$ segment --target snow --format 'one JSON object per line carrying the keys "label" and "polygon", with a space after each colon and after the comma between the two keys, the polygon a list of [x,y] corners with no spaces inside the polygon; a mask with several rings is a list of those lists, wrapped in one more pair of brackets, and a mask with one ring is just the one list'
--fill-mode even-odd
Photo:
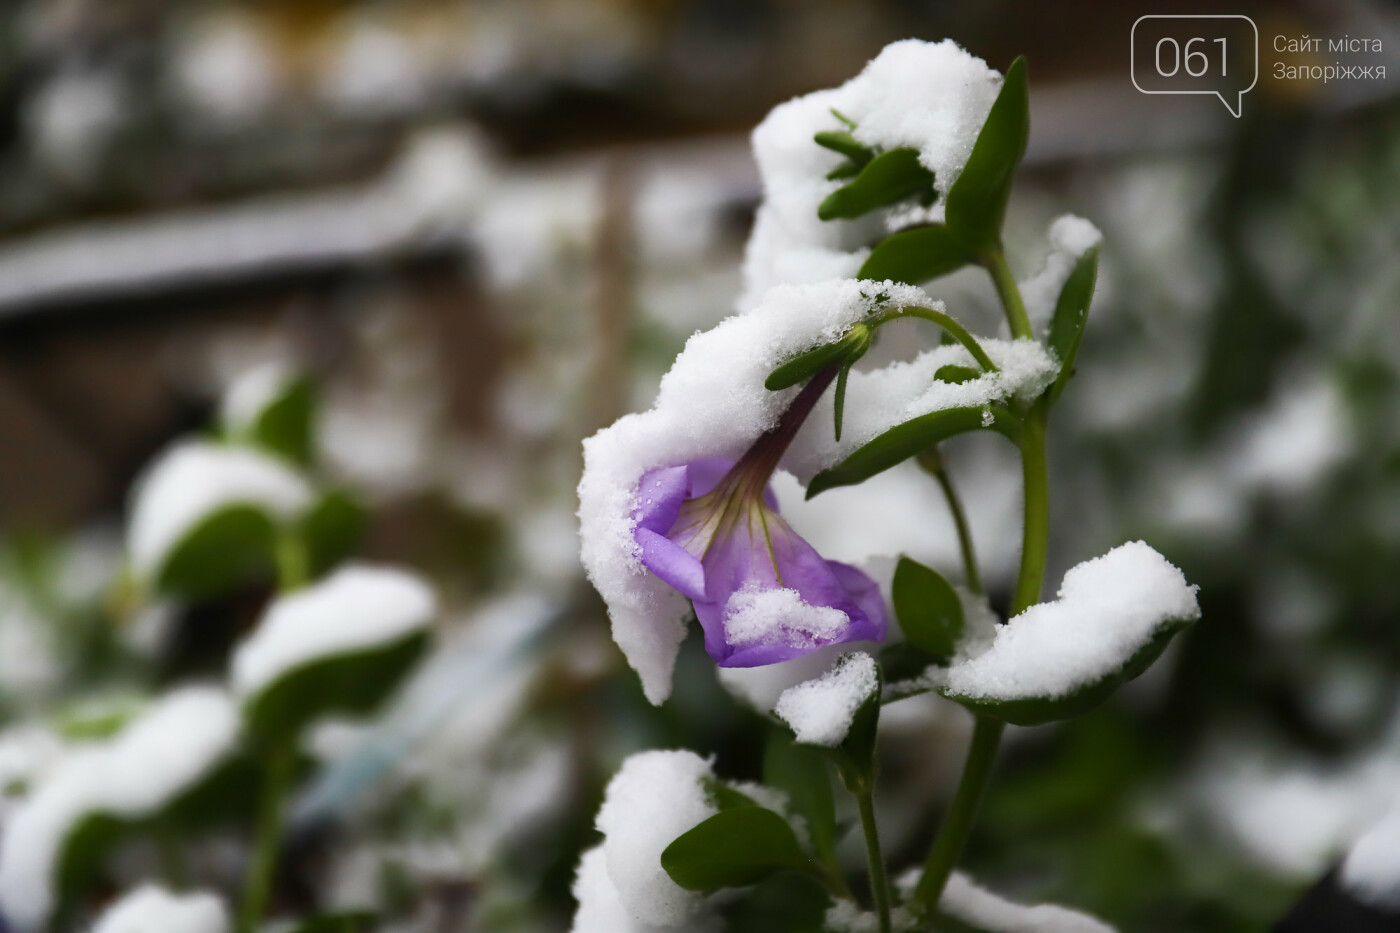
{"label": "snow", "polygon": [[847,613],[831,607],[813,606],[804,601],[797,589],[765,589],[749,587],[734,592],[727,601],[724,614],[725,641],[737,648],[766,642],[781,636],[785,642],[796,643],[799,637],[812,647],[828,642],[843,632],[848,622]]}
{"label": "snow", "polygon": [[[647,470],[709,457],[738,458],[779,416],[799,389],[770,392],[762,385],[774,368],[794,355],[838,338],[869,312],[914,306],[940,307],[919,288],[847,279],[773,288],[755,310],[726,319],[713,329],[692,336],[661,383],[652,409],[624,417],[584,442],[585,469],[579,486],[582,558],[587,574],[609,607],[615,639],[642,679],[647,698],[658,704],[669,696],[672,668],[689,608],[684,598],[642,568],[633,537],[638,481]],[[830,394],[821,399],[781,464],[802,480],[831,465],[883,431],[910,418],[949,407],[981,405],[1038,394],[1054,377],[1057,368],[1043,348],[1031,341],[984,340],[982,345],[1000,370],[959,385],[934,381],[935,370],[946,364],[976,365],[961,345],[940,346],[912,360],[869,373],[853,372],[849,380],[844,433],[839,445],[832,439]]]}
{"label": "snow", "polygon": [[134,487],[131,502],[127,546],[134,569],[143,576],[156,576],[170,552],[187,532],[216,510],[235,505],[249,505],[262,509],[278,520],[291,521],[310,504],[312,492],[305,479],[274,459],[248,449],[222,446],[205,441],[189,440],[176,443],[147,468]]}
{"label": "snow", "polygon": [[0,902],[5,904],[6,919],[22,930],[42,928],[54,906],[53,873],[67,834],[86,814],[103,813],[131,820],[155,814],[163,805],[207,776],[235,747],[239,723],[234,703],[224,691],[213,687],[192,686],[169,692],[113,738],[73,751],[48,773],[9,821],[0,844]]}
{"label": "snow", "polygon": [[830,671],[820,677],[789,688],[778,699],[774,713],[791,727],[799,742],[834,747],[844,742],[858,707],[879,689],[878,669],[873,658],[865,652],[853,652],[842,657]]}
{"label": "snow", "polygon": [[979,886],[963,873],[955,871],[948,881],[939,903],[939,908],[942,913],[989,933],[1114,933],[1114,928],[1089,915],[1055,905],[1046,904],[1026,906],[1005,899]]}
{"label": "snow", "polygon": [[392,643],[427,627],[438,612],[436,597],[426,582],[411,573],[390,567],[350,564],[309,588],[280,597],[268,607],[255,632],[236,649],[232,664],[233,691],[242,699],[254,695],[294,668],[323,658]]}
{"label": "snow", "polygon": [[[937,43],[907,40],[890,44],[855,77],[838,88],[807,94],[776,107],[753,133],[754,154],[762,177],[764,199],[759,209],[745,259],[745,291],[738,307],[750,307],[771,285],[853,275],[866,255],[861,247],[890,227],[881,214],[891,215],[895,224],[942,219],[942,201],[964,166],[1002,82],[999,74],[949,40]],[[835,109],[858,124],[852,135],[865,144],[884,148],[911,147],[919,150],[921,164],[933,171],[940,200],[927,212],[897,206],[889,212],[878,211],[856,221],[821,222],[816,215],[817,205],[844,182],[825,180],[825,175],[844,161],[842,157],[813,143],[816,132],[845,129],[831,111]]]}
{"label": "snow", "polygon": [[1333,381],[1323,376],[1299,376],[1282,390],[1266,409],[1241,426],[1240,441],[1232,459],[1226,464],[1228,477],[1239,487],[1284,495],[1298,495],[1308,490],[1351,454],[1355,441],[1353,424],[1342,394]]}
{"label": "snow", "polygon": [[1041,269],[1036,275],[1020,284],[1019,288],[1030,319],[1036,332],[1043,335],[1048,329],[1060,292],[1079,258],[1102,241],[1102,234],[1090,221],[1072,214],[1065,214],[1053,221],[1047,234],[1052,248]]}
{"label": "snow", "polygon": [[1342,864],[1341,873],[1341,884],[1360,900],[1379,909],[1391,912],[1400,911],[1400,798],[1396,799],[1390,810],[1354,843]]}
{"label": "snow", "polygon": [[[628,757],[609,784],[595,825],[605,836],[602,848],[607,880],[611,882],[622,910],[636,923],[675,927],[688,922],[702,909],[703,897],[675,884],[660,865],[661,853],[674,839],[717,812],[703,783],[713,777],[710,763],[689,751],[647,751]],[[596,905],[599,901],[592,897],[588,903]]]}
{"label": "snow", "polygon": [[830,669],[838,657],[853,650],[878,650],[880,646],[874,642],[852,642],[829,645],[801,657],[773,664],[749,668],[716,668],[719,678],[725,689],[760,713],[766,714],[772,711],[782,693],[789,688],[818,677]]}
{"label": "snow", "polygon": [[682,925],[660,927],[636,920],[625,908],[608,874],[606,854],[603,846],[599,845],[583,854],[571,892],[579,905],[571,927],[571,933],[680,933],[717,933],[720,929],[718,918],[702,916]]}
{"label": "snow", "polygon": [[1216,829],[1254,864],[1291,883],[1308,883],[1323,874],[1366,829],[1378,826],[1400,785],[1400,757],[1396,753],[1394,727],[1379,748],[1338,764],[1281,757],[1275,747],[1261,747],[1257,737],[1247,733],[1227,733],[1213,740],[1185,786],[1196,806]]}
{"label": "snow", "polygon": [[1119,669],[1170,620],[1193,620],[1199,617],[1195,586],[1188,585],[1181,571],[1140,540],[1119,546],[1101,557],[1077,565],[1066,573],[1056,601],[1032,606],[997,631],[992,645],[979,655],[953,665],[947,672],[945,691],[949,695],[985,700],[1011,700],[1037,697],[1059,698],[1104,678]]}
{"label": "snow", "polygon": [[221,421],[225,429],[235,435],[246,432],[270,405],[284,394],[295,377],[293,370],[282,361],[268,361],[247,370],[237,377],[226,390],[221,401]]}
{"label": "snow", "polygon": [[213,933],[226,933],[230,926],[227,909],[218,896],[210,893],[173,894],[160,886],[148,884],[128,893],[106,910],[92,927],[92,933]]}

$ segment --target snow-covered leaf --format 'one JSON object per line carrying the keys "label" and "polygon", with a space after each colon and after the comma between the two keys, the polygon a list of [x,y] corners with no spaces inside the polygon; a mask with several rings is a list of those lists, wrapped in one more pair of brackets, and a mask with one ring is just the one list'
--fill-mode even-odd
{"label": "snow-covered leaf", "polygon": [[236,504],[221,508],[207,515],[188,530],[169,552],[155,581],[158,591],[190,598],[208,597],[224,592],[247,579],[271,574],[276,536],[274,523],[266,511],[254,505]]}
{"label": "snow-covered leaf", "polygon": [[331,713],[369,713],[388,697],[421,656],[428,643],[428,627],[436,612],[436,601],[429,586],[415,576],[398,569],[350,565],[309,588],[280,597],[268,609],[254,634],[239,647],[233,661],[233,685],[242,703],[245,722],[252,737],[264,747],[289,744],[309,722]]}
{"label": "snow-covered leaf", "polygon": [[912,148],[902,147],[885,151],[866,164],[851,182],[829,195],[818,207],[818,216],[823,221],[858,218],[875,209],[892,205],[912,197],[921,196],[921,203],[930,204],[936,197],[933,174],[920,164],[918,151]]}
{"label": "snow-covered leaf", "polygon": [[988,427],[1015,439],[1019,430],[1019,419],[1008,410],[1000,406],[980,406],[944,409],[920,416],[895,426],[862,446],[836,465],[817,474],[807,486],[807,499],[834,487],[858,484],[953,436]]}
{"label": "snow-covered leaf", "polygon": [[1121,684],[1141,674],[1161,654],[1173,636],[1200,618],[1195,592],[1178,569],[1145,543],[1131,542],[1067,571],[1056,601],[1034,605],[999,628],[989,648],[950,666],[939,692],[969,708],[1023,726],[1080,716],[1111,695]]}
{"label": "snow-covered leaf", "polygon": [[945,225],[935,223],[898,232],[884,239],[877,244],[858,272],[858,278],[879,281],[887,280],[915,285],[951,273],[973,261],[974,257],[963,242],[953,235]]}
{"label": "snow-covered leaf", "polygon": [[1015,170],[1023,155],[1029,138],[1028,78],[1026,60],[1022,57],[1016,59],[1007,70],[1001,89],[978,136],[964,169],[949,190],[946,205],[946,220],[950,234],[975,257],[1000,245],[1001,228]]}
{"label": "snow-covered leaf", "polygon": [[857,324],[838,341],[819,346],[790,358],[772,371],[765,381],[765,388],[771,391],[782,390],[804,382],[822,370],[838,362],[852,363],[863,355],[870,343],[870,330],[863,325]]}
{"label": "snow-covered leaf", "polygon": [[1073,366],[1085,325],[1097,278],[1098,247],[1090,247],[1076,262],[1060,293],[1055,307],[1047,343],[1061,365],[1060,373],[1049,391],[1052,401],[1057,398],[1073,373]]}
{"label": "snow-covered leaf", "polygon": [[708,892],[728,887],[742,887],[757,883],[775,872],[785,870],[817,870],[800,845],[792,828],[778,813],[756,806],[725,809],[707,819],[674,840],[661,854],[661,865],[674,882],[687,890]]}

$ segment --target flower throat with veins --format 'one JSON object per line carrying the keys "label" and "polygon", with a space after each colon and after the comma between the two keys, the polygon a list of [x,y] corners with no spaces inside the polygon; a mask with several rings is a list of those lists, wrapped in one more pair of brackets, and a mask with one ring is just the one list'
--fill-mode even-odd
{"label": "flower throat with veins", "polygon": [[865,573],[847,564],[826,560],[782,519],[768,483],[782,455],[836,372],[833,368],[816,375],[794,399],[774,427],[761,436],[737,462],[705,457],[683,465],[650,470],[638,484],[642,495],[634,534],[645,567],[691,600],[704,632],[707,651],[721,667],[754,667],[792,659],[832,644],[883,639],[886,627],[886,609],[877,585]]}

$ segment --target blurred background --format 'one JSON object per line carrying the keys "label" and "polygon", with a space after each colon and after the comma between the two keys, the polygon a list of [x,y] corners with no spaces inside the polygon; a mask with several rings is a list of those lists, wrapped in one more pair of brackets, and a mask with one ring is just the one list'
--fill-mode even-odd
{"label": "blurred background", "polygon": [[[1140,14],[1219,11],[1201,4],[889,0],[14,0],[0,11],[0,823],[70,740],[61,725],[73,709],[219,672],[270,592],[263,581],[207,601],[133,600],[123,585],[122,529],[134,477],[172,439],[208,430],[224,390],[241,375],[267,363],[304,369],[318,384],[317,467],[362,498],[369,518],[356,554],[408,564],[431,576],[449,605],[436,652],[382,718],[318,732],[319,773],[296,803],[293,848],[275,893],[279,911],[370,908],[405,931],[567,930],[569,885],[607,777],[631,750],[686,746],[714,756],[726,777],[756,777],[766,724],[722,689],[698,644],[686,645],[674,701],[654,710],[608,638],[606,617],[578,567],[574,514],[581,439],[623,413],[645,407],[686,336],[730,314],[759,185],[746,134],[776,102],[848,79],[889,40],[951,37],[998,69],[1028,55],[1034,129],[1009,218],[1008,245],[1019,278],[1038,270],[1049,220],[1070,210],[1105,231],[1101,281],[1078,369],[1052,430],[1053,542],[1051,575],[1128,539],[1146,537],[1200,586],[1204,619],[1156,668],[1095,714],[1067,725],[1013,732],[966,865],[978,878],[1015,897],[1064,901],[1135,931],[1267,930],[1388,804],[1400,777],[1400,121],[1400,7],[1352,0],[1234,4],[1260,27],[1260,79],[1237,121],[1212,97],[1142,97],[1128,80],[1129,31]],[[792,508],[792,523],[834,559],[903,552],[952,571],[957,544],[936,488],[911,469]],[[918,859],[959,769],[969,723],[948,703],[922,696],[888,708],[881,818],[896,865]],[[947,445],[993,591],[1004,606],[1019,543],[1019,468],[1001,447],[974,439]],[[1274,35],[1381,38],[1386,80],[1274,81],[1272,62],[1329,64],[1336,56],[1273,53]],[[994,333],[994,292],[971,271],[932,284],[954,313]],[[213,840],[190,864],[217,886],[231,840]],[[893,329],[874,361],[913,354],[923,336]]]}

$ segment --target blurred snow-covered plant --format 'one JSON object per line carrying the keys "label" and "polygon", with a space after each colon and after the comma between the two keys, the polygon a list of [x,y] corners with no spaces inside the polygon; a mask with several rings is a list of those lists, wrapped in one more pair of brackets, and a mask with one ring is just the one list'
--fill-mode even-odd
{"label": "blurred snow-covered plant", "polygon": [[[1178,570],[1143,542],[1128,543],[1066,572],[1056,600],[1041,603],[1050,529],[1046,425],[1072,374],[1096,279],[1100,234],[1087,220],[1065,216],[1052,225],[1052,262],[1022,290],[1010,270],[1000,235],[1013,177],[1029,137],[1027,66],[1020,58],[1001,76],[951,42],[910,41],[892,44],[847,84],[778,106],[753,134],[765,194],[748,247],[740,313],[691,338],[664,379],[652,409],[624,417],[588,440],[579,491],[583,563],[611,615],[613,635],[654,704],[669,698],[675,661],[692,611],[704,631],[706,648],[720,667],[771,667],[786,687],[771,710],[793,736],[773,735],[760,786],[727,785],[690,752],[650,752],[629,758],[611,784],[597,822],[606,839],[578,867],[576,933],[668,928],[754,930],[926,929],[944,922],[991,930],[1044,920],[1053,929],[1103,930],[1101,922],[1060,908],[1012,906],[953,873],[986,787],[1005,723],[1036,724],[1079,716],[1151,665],[1174,635],[1199,618],[1195,590]],[[777,468],[793,473],[811,496],[858,483],[914,458],[945,493],[959,533],[963,586],[905,556],[892,574],[826,561],[781,518],[766,485]],[[897,885],[890,883],[875,821],[876,747],[881,705],[931,690],[971,710],[976,723],[964,773],[924,863]],[[983,591],[973,541],[938,444],[978,430],[1000,434],[1019,454],[1025,491],[1020,566],[1005,623],[996,618]],[[1004,307],[1008,337],[975,336],[922,286],[967,265],[986,270]],[[836,822],[828,761],[857,805],[869,866],[867,890],[856,897],[835,857]],[[913,359],[866,371],[854,368],[886,323],[907,317],[935,324],[945,341]],[[901,631],[886,632],[887,602]]]}
{"label": "blurred snow-covered plant", "polygon": [[[427,648],[439,603],[429,583],[406,569],[345,562],[363,522],[362,509],[351,495],[322,481],[315,465],[315,397],[308,380],[281,367],[252,370],[229,389],[214,438],[178,441],[156,459],[135,487],[127,536],[125,599],[211,599],[260,580],[275,580],[276,594],[228,661],[227,683],[178,685],[145,703],[130,698],[66,716],[60,724],[69,744],[27,775],[23,796],[6,815],[0,854],[0,913],[8,927],[23,931],[63,928],[91,915],[95,893],[138,877],[178,886],[187,883],[185,859],[213,828],[243,838],[242,897],[236,912],[226,905],[224,890],[175,896],[154,885],[139,888],[108,909],[94,929],[115,931],[161,929],[225,933],[232,914],[244,933],[261,928],[274,888],[289,794],[308,772],[307,741],[311,728],[328,717],[371,714],[397,689]],[[299,928],[361,929],[363,916],[307,917]],[[143,842],[159,849],[158,868],[132,859]]]}

